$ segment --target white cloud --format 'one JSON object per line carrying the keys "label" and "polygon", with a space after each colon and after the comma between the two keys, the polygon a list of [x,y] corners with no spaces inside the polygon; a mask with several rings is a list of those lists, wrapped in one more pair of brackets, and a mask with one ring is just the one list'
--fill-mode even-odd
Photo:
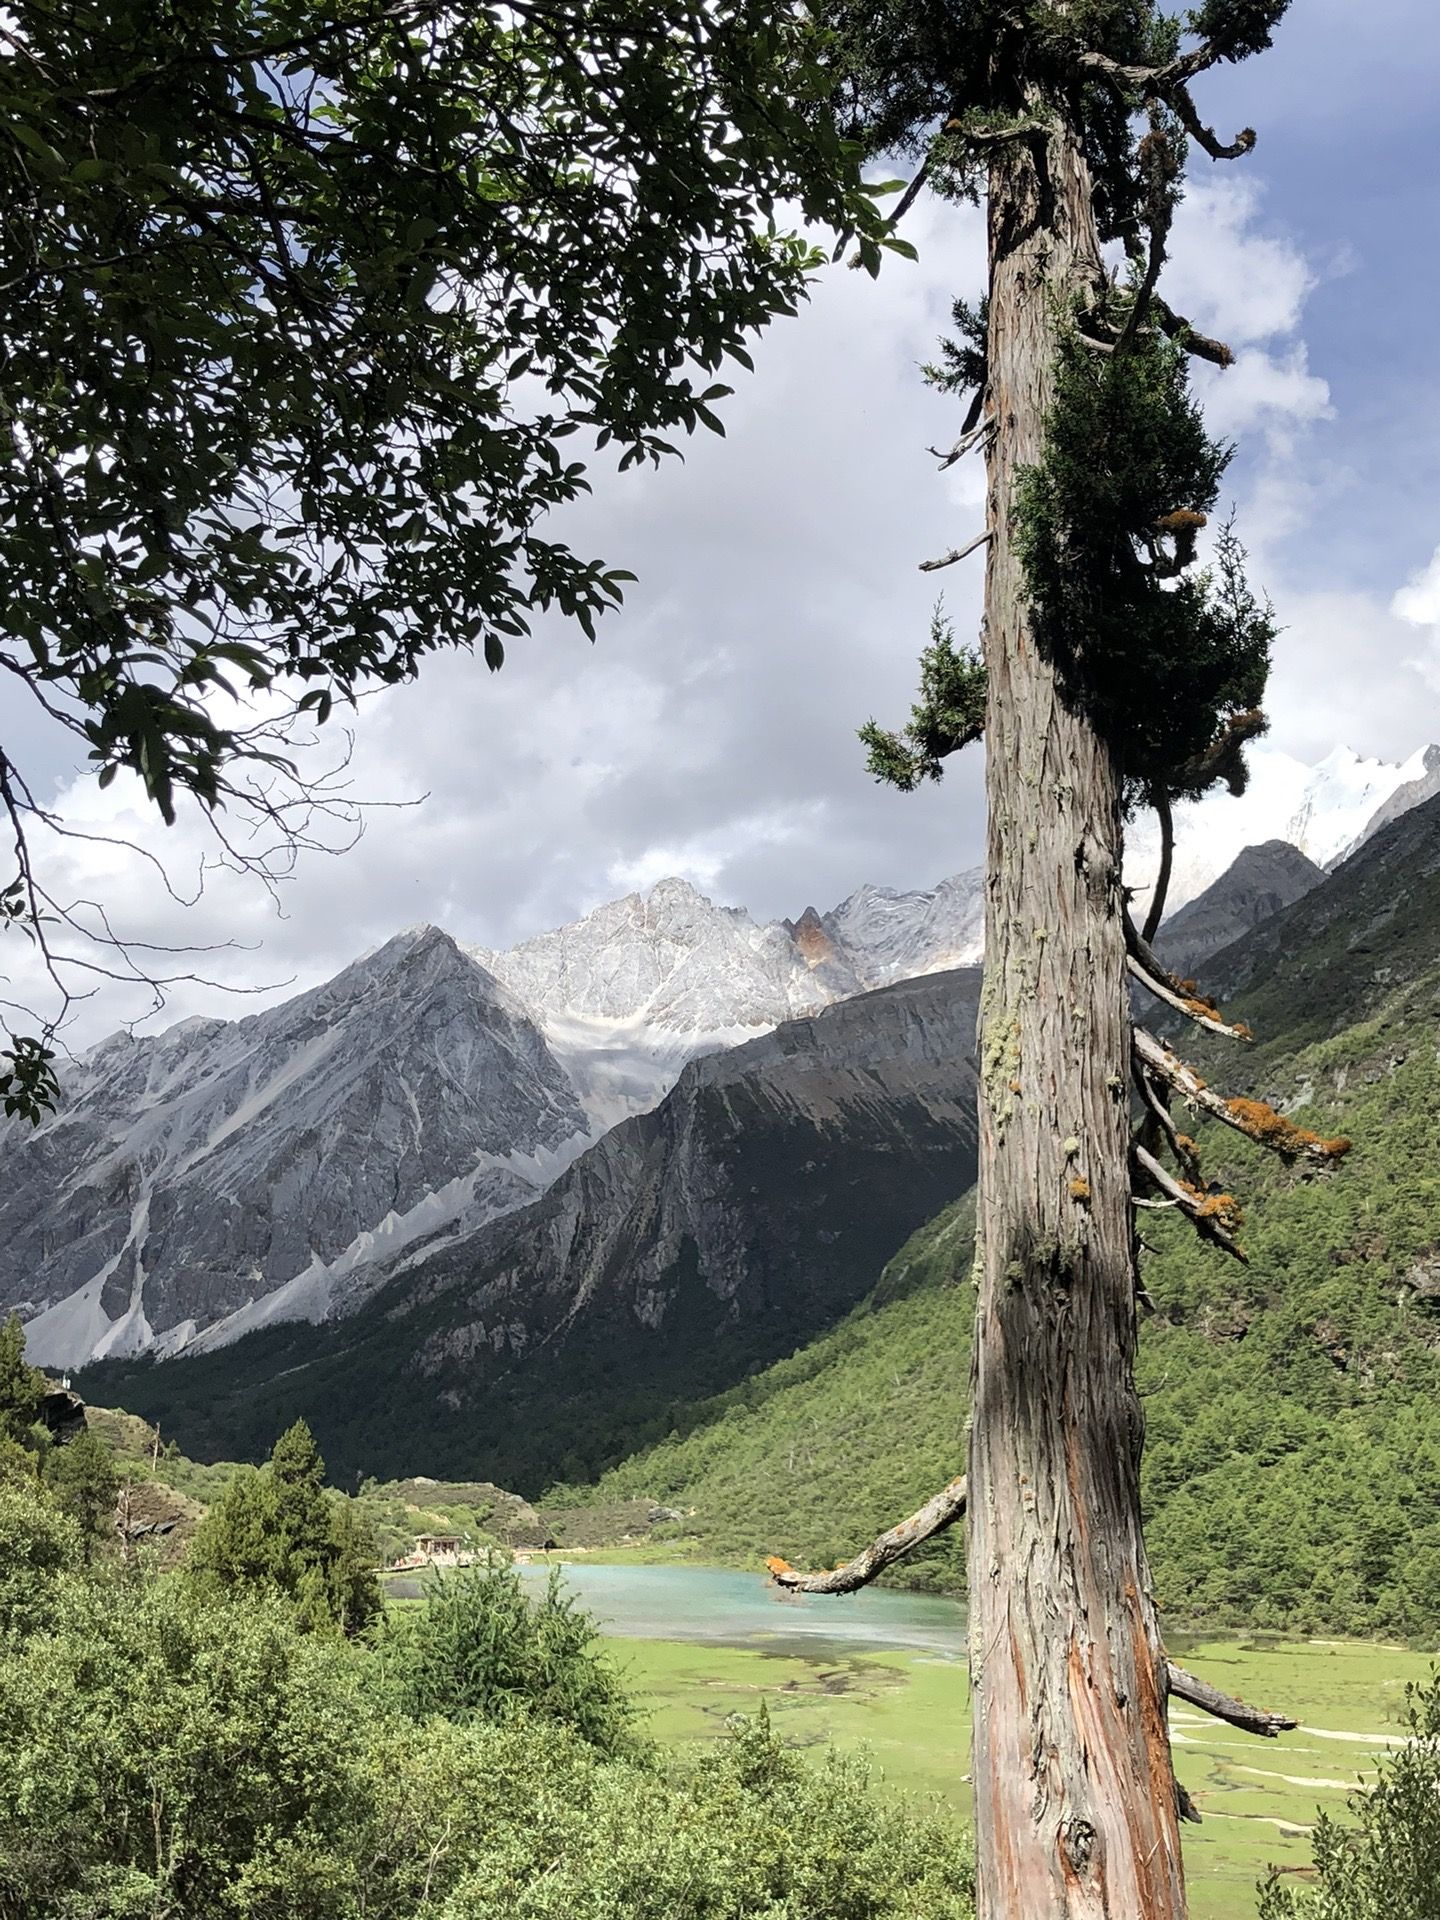
{"label": "white cloud", "polygon": [[[879,280],[833,268],[800,318],[773,329],[725,409],[727,438],[687,442],[685,463],[616,478],[596,465],[594,500],[556,519],[554,533],[641,576],[592,646],[560,620],[544,620],[495,677],[467,655],[432,658],[416,684],[365,702],[355,722],[354,791],[391,800],[428,793],[424,806],[372,813],[362,842],[342,858],[306,857],[278,915],[261,889],[215,874],[194,910],[175,908],[141,860],[95,848],[61,853],[65,884],[109,900],[125,933],[162,942],[236,940],[245,948],[200,963],[217,978],[315,982],[402,926],[431,919],[484,946],[506,945],[673,870],[766,918],[832,905],[864,880],[915,887],[977,863],[984,851],[981,756],[952,760],[942,785],[902,797],[871,782],[854,732],[869,716],[898,723],[914,698],[915,665],[938,589],[962,637],[978,629],[984,560],[925,577],[917,563],[973,536],[983,509],[984,467],[973,456],[942,475],[926,451],[958,433],[962,408],[922,387],[917,365],[933,357],[955,295],[977,293],[985,259],[980,215],[930,202],[906,222],[921,262],[888,262]],[[1312,368],[1300,328],[1318,279],[1254,186],[1232,176],[1196,184],[1180,218],[1166,293],[1176,307],[1237,347],[1237,366],[1204,384],[1214,429],[1264,451],[1235,472],[1243,525],[1285,621],[1270,704],[1277,747],[1312,760],[1339,741],[1394,760],[1437,732],[1407,612],[1327,573],[1325,530],[1345,421],[1332,416],[1324,370]],[[164,831],[122,781],[103,795],[85,778],[60,794],[67,816],[132,832],[193,876],[205,843],[193,818]],[[77,1038],[110,1028],[141,1003],[109,993],[77,1024]],[[244,1013],[250,1004],[182,987],[170,1012]]]}
{"label": "white cloud", "polygon": [[1302,341],[1270,354],[1249,346],[1238,353],[1233,365],[1207,384],[1206,419],[1212,433],[1228,441],[1258,429],[1265,431],[1270,455],[1284,457],[1295,451],[1297,429],[1334,416],[1328,383],[1309,371],[1307,349]]}
{"label": "white cloud", "polygon": [[1428,564],[1414,574],[1393,596],[1390,609],[1396,617],[1410,624],[1425,628],[1440,627],[1440,547],[1437,548]]}
{"label": "white cloud", "polygon": [[1299,248],[1284,235],[1259,228],[1265,193],[1253,176],[1231,174],[1191,180],[1176,219],[1164,284],[1168,302],[1206,333],[1220,337],[1236,349],[1292,333],[1299,327],[1306,300],[1317,283],[1317,275]]}

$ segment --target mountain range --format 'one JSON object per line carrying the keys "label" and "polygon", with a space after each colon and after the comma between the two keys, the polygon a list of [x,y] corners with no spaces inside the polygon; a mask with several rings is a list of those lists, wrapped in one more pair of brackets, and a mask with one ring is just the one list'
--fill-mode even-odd
{"label": "mountain range", "polygon": [[[32,1354],[56,1367],[144,1353],[196,1355],[283,1320],[327,1321],[359,1310],[372,1295],[534,1205],[579,1160],[590,1172],[610,1130],[657,1109],[691,1063],[851,1002],[862,1034],[885,987],[976,964],[981,952],[984,883],[977,871],[910,893],[866,885],[830,911],[764,925],[672,878],[503,952],[463,946],[438,928],[410,929],[321,987],[242,1021],[190,1020],[155,1037],[114,1036],[66,1068],[61,1111],[33,1134],[14,1122],[0,1130],[0,1304],[21,1310]],[[1440,784],[1440,750],[1388,767],[1340,750],[1312,770],[1263,761],[1259,798],[1326,859]],[[1323,867],[1285,839],[1252,848],[1200,899],[1186,897],[1203,863],[1183,822],[1173,912],[1161,940],[1176,965],[1194,966],[1319,881]],[[890,1012],[874,1013],[875,1072],[894,1059]],[[946,1028],[952,1061],[970,1046]],[[849,1039],[843,1071],[859,1070]],[[1236,810],[1260,820],[1250,795]]]}
{"label": "mountain range", "polygon": [[[1268,1100],[1304,1125],[1354,1142],[1333,1172],[1285,1165],[1227,1129],[1187,1113],[1208,1175],[1243,1205],[1245,1266],[1202,1244],[1187,1224],[1162,1213],[1146,1216],[1143,1274],[1150,1310],[1141,1323],[1138,1363],[1147,1432],[1143,1484],[1147,1545],[1167,1633],[1205,1622],[1298,1634],[1435,1639],[1440,1623],[1440,797],[1383,825],[1331,874],[1212,958],[1210,972],[1229,1010],[1255,1030],[1251,1047],[1185,1027],[1184,1049],[1215,1088]],[[669,1511],[662,1535],[706,1562],[752,1564],[771,1552],[802,1566],[832,1566],[927,1499],[963,1467],[973,1293],[969,1280],[973,1210],[968,1200],[943,1211],[896,1254],[862,1304],[797,1353],[709,1398],[676,1408],[666,1437],[626,1458],[581,1496],[597,1519],[644,1499]],[[963,1541],[955,1528],[906,1563],[906,1582],[963,1583]]]}

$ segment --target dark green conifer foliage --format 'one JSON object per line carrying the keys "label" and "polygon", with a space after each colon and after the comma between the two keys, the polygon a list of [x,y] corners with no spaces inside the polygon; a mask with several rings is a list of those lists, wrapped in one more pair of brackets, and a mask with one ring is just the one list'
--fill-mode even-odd
{"label": "dark green conifer foliage", "polygon": [[937,605],[931,624],[931,641],[920,658],[921,690],[908,723],[899,734],[882,729],[871,719],[859,734],[868,751],[868,766],[875,776],[905,791],[913,791],[923,779],[940,780],[944,757],[981,737],[985,716],[986,676],[977,650],[957,648],[951,623],[944,618],[942,605]]}
{"label": "dark green conifer foliage", "polygon": [[23,1440],[39,1416],[40,1405],[46,1388],[45,1375],[25,1360],[25,1339],[23,1326],[17,1314],[11,1312],[0,1326],[0,1437],[14,1441]]}
{"label": "dark green conifer foliage", "polygon": [[[1086,290],[1063,337],[1042,463],[1029,474],[1020,499],[1021,551],[1038,638],[1050,647],[1071,698],[1088,712],[1117,755],[1130,806],[1197,796],[1218,782],[1244,787],[1243,746],[1257,735],[1275,621],[1246,583],[1243,548],[1227,523],[1210,566],[1200,566],[1198,539],[1214,507],[1231,451],[1208,437],[1188,385],[1188,354],[1228,364],[1228,349],[1201,336],[1162,301],[1157,291],[1191,135],[1213,153],[1219,144],[1199,122],[1186,84],[1195,71],[1263,49],[1288,0],[1218,0],[1178,17],[1149,0],[967,0],[933,9],[898,0],[878,10],[845,0],[828,10],[845,63],[837,93],[848,130],[866,142],[923,156],[923,178],[943,197],[977,199],[994,144],[1020,128],[1045,129],[1032,104],[1038,88],[1076,116],[1093,179],[1097,233],[1123,243],[1132,265],[1126,285],[1106,281]],[[940,774],[940,758],[979,737],[979,728],[945,731],[945,702],[934,700],[934,641],[922,656],[922,694],[901,740],[870,722],[861,730],[872,774],[905,790]],[[980,418],[987,379],[987,302],[954,302],[954,330],[924,377],[941,391],[974,397],[966,428]],[[1171,66],[1177,77],[1163,95],[1147,90],[1144,72]],[[1203,58],[1181,50],[1197,36],[1210,43]],[[1233,146],[1241,153],[1254,141],[1248,130]]]}
{"label": "dark green conifer foliage", "polygon": [[113,1538],[113,1525],[119,1483],[110,1449],[88,1425],[63,1445],[55,1447],[47,1458],[45,1477],[60,1508],[74,1519],[80,1530],[87,1563],[100,1543]]}
{"label": "dark green conifer foliage", "polygon": [[278,1440],[265,1467],[240,1471],[197,1530],[187,1559],[192,1576],[202,1588],[281,1593],[293,1602],[303,1624],[312,1629],[335,1627],[350,1635],[364,1630],[380,1608],[374,1544],[357,1524],[348,1502],[324,1487],[324,1466],[307,1424],[300,1419]]}
{"label": "dark green conifer foliage", "polygon": [[1197,536],[1214,507],[1230,452],[1208,436],[1188,387],[1184,349],[1157,332],[1137,332],[1123,351],[1098,355],[1072,330],[1062,345],[1042,464],[1025,475],[1019,498],[1020,542],[1037,637],[1050,652],[1064,683],[1114,748],[1131,804],[1199,795],[1223,775],[1212,753],[1241,717],[1255,714],[1263,698],[1275,623],[1245,583],[1243,551],[1229,524],[1221,532],[1215,568],[1196,567]]}
{"label": "dark green conifer foliage", "polygon": [[532,1603],[512,1565],[494,1561],[431,1580],[418,1614],[401,1622],[392,1641],[393,1664],[403,1705],[417,1719],[437,1715],[461,1724],[531,1718],[569,1728],[601,1752],[616,1753],[630,1744],[635,1711],[617,1676],[598,1648],[598,1625],[566,1593],[555,1570],[543,1595]]}

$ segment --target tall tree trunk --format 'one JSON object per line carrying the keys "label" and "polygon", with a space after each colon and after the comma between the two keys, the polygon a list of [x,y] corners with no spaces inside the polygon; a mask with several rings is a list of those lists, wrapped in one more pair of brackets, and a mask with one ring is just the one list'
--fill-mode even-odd
{"label": "tall tree trunk", "polygon": [[996,428],[989,464],[991,527],[986,596],[988,857],[986,976],[981,1018],[979,1287],[969,1471],[969,1577],[980,1920],[1183,1920],[1185,1901],[1166,1713],[1166,1678],[1141,1534],[1138,1479],[1143,1419],[1133,1380],[1135,1316],[1128,1147],[1129,1027],[1122,914],[1120,783],[1112,755],[1084,716],[1066,702],[1032,635],[1013,534],[1016,471],[1039,459],[1060,314],[1070,295],[1101,277],[1088,171],[1074,133],[1063,127],[1042,140],[1001,146],[990,177],[989,399]]}

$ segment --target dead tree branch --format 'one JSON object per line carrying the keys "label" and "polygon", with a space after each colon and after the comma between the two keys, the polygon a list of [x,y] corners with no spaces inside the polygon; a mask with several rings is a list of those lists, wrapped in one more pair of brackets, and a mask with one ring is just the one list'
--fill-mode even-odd
{"label": "dead tree branch", "polygon": [[1140,1143],[1131,1147],[1135,1167],[1153,1189],[1189,1219],[1201,1237],[1211,1241],[1243,1264],[1248,1264],[1248,1257],[1235,1237],[1239,1214],[1233,1197],[1227,1194],[1208,1194],[1177,1179]]}
{"label": "dead tree branch", "polygon": [[1214,1717],[1259,1737],[1274,1738],[1282,1731],[1292,1730],[1299,1724],[1294,1718],[1254,1707],[1222,1692],[1171,1661],[1167,1666],[1170,1693]]}
{"label": "dead tree branch", "polygon": [[1182,981],[1165,967],[1136,928],[1127,910],[1125,917],[1128,970],[1153,996],[1205,1029],[1232,1038],[1248,1041],[1254,1037],[1244,1024],[1227,1022],[1216,1004],[1198,995],[1193,982]]}
{"label": "dead tree branch", "polygon": [[828,1594],[851,1593],[871,1583],[880,1573],[928,1539],[948,1528],[963,1516],[966,1508],[966,1479],[962,1476],[952,1481],[919,1510],[884,1533],[850,1561],[828,1572],[802,1573],[774,1556],[765,1563],[776,1583],[792,1591]]}
{"label": "dead tree branch", "polygon": [[1288,1160],[1305,1159],[1321,1165],[1332,1165],[1349,1151],[1351,1143],[1345,1138],[1324,1138],[1297,1126],[1264,1102],[1245,1099],[1229,1099],[1216,1092],[1166,1045],[1139,1026],[1132,1033],[1137,1064],[1147,1076],[1163,1080],[1196,1109]]}
{"label": "dead tree branch", "polygon": [[947,469],[961,459],[975,446],[989,438],[995,432],[995,421],[991,418],[986,418],[977,426],[962,435],[947,453],[943,453],[937,448],[927,449],[939,462],[942,470]]}
{"label": "dead tree branch", "polygon": [[1160,864],[1145,922],[1140,937],[1143,943],[1148,946],[1154,941],[1162,920],[1172,873],[1174,848],[1174,819],[1170,796],[1162,790],[1154,795],[1154,804],[1161,832],[1161,851]]}
{"label": "dead tree branch", "polygon": [[943,569],[957,563],[988,543],[993,537],[992,531],[987,529],[962,548],[954,550],[936,559],[920,563],[919,570],[923,572],[930,572]]}

